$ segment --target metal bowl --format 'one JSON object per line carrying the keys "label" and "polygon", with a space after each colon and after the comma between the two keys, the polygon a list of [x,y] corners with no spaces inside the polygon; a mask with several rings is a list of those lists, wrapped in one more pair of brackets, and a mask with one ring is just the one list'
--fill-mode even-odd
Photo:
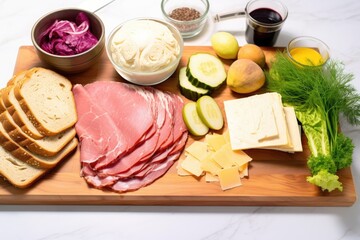
{"label": "metal bowl", "polygon": [[[44,64],[55,70],[65,73],[69,73],[69,74],[82,72],[84,71],[96,63],[100,58],[105,48],[105,28],[101,19],[93,13],[82,9],[70,8],[72,9],[61,9],[46,14],[39,19],[34,25],[31,32],[31,38],[37,54]],[[76,17],[79,12],[84,12],[90,20],[90,31],[97,37],[98,41],[93,47],[81,53],[73,55],[65,56],[57,55],[49,53],[40,47],[40,35],[47,29],[57,20],[68,20],[74,22]]]}

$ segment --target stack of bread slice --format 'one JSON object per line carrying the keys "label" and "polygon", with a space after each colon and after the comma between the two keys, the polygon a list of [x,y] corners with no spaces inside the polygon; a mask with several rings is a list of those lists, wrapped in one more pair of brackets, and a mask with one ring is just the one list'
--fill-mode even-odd
{"label": "stack of bread slice", "polygon": [[75,124],[77,120],[76,108],[72,91],[72,84],[67,78],[51,70],[39,67],[23,71],[13,76],[8,82],[6,87],[0,90],[0,175],[19,188],[24,188],[29,186],[38,179],[45,174],[48,170],[53,168],[78,146],[78,141],[76,137]]}

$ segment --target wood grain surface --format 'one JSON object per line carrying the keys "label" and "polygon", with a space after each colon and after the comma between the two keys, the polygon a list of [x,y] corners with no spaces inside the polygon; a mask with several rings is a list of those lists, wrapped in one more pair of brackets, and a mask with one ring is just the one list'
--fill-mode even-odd
{"label": "wood grain surface", "polygon": [[[304,152],[294,154],[268,150],[249,150],[245,151],[254,159],[250,165],[248,178],[242,179],[243,186],[222,192],[219,183],[206,183],[204,178],[182,177],[177,175],[175,165],[162,177],[152,184],[136,191],[122,194],[94,189],[86,184],[85,180],[80,177],[80,158],[78,149],[55,168],[38,181],[28,189],[17,189],[4,180],[0,178],[0,204],[76,204],[85,205],[90,204],[111,205],[211,205],[226,206],[230,205],[285,206],[351,206],[356,200],[356,195],[351,168],[342,169],[338,174],[344,187],[344,191],[323,192],[317,187],[306,182],[306,177],[310,174],[305,162],[309,153],[305,135],[302,135]],[[84,73],[66,76],[75,84],[79,83],[84,84],[95,81],[123,81],[113,68],[104,52],[100,62]],[[14,73],[37,66],[49,67],[40,62],[32,46],[21,46],[19,50]],[[223,100],[238,98],[246,96],[234,93],[224,86],[216,91],[213,95],[223,111]],[[213,53],[212,48],[207,46],[186,46],[179,67],[185,66],[190,55],[196,52],[208,52]],[[170,79],[156,87],[160,89],[179,93],[178,86],[178,71]],[[264,48],[268,61],[277,49],[270,48]],[[187,146],[195,140],[192,136],[188,138]],[[227,68],[232,61],[223,61]]]}

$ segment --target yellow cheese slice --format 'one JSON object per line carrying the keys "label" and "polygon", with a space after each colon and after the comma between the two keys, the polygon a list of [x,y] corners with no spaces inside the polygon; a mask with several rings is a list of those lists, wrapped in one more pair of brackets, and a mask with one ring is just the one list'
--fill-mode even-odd
{"label": "yellow cheese slice", "polygon": [[244,152],[240,150],[232,150],[228,132],[226,132],[222,135],[218,134],[208,134],[205,138],[205,142],[196,141],[187,148],[185,149],[187,157],[179,159],[177,170],[178,175],[183,176],[193,175],[199,177],[205,173],[205,182],[220,182],[221,188],[224,190],[242,185],[240,179],[248,175],[248,163],[253,159]]}
{"label": "yellow cheese slice", "polygon": [[180,158],[177,163],[176,170],[177,168],[177,174],[180,176],[191,176],[192,174],[181,167],[181,164],[185,158]]}
{"label": "yellow cheese slice", "polygon": [[240,178],[243,178],[248,176],[248,163],[247,163],[243,165],[239,168],[240,174]]}
{"label": "yellow cheese slice", "polygon": [[208,172],[206,172],[205,177],[205,181],[208,182],[219,182],[219,178],[216,176]]}
{"label": "yellow cheese slice", "polygon": [[227,130],[222,134],[224,138],[226,143],[230,143],[230,135],[228,130]]}
{"label": "yellow cheese slice", "polygon": [[280,94],[274,92],[255,95],[249,97],[232,100],[224,101],[225,112],[228,124],[231,146],[233,150],[238,150],[285,145],[289,142],[285,116]]}
{"label": "yellow cheese slice", "polygon": [[239,172],[244,172],[248,170],[248,163],[246,163],[242,165],[239,167]]}
{"label": "yellow cheese slice", "polygon": [[218,172],[223,168],[211,157],[213,156],[210,156],[208,157],[202,161],[200,165],[202,170],[211,173],[213,175],[218,175]]}
{"label": "yellow cheese slice", "polygon": [[246,164],[252,160],[252,158],[251,158],[246,154],[240,150],[235,150],[233,155],[234,155],[233,161],[239,168],[240,171],[241,169],[241,167]]}
{"label": "yellow cheese slice", "polygon": [[223,135],[217,134],[207,134],[205,137],[205,142],[215,151],[219,150],[222,146],[226,144],[226,141]]}
{"label": "yellow cheese slice", "polygon": [[245,164],[252,160],[253,159],[244,152],[240,150],[232,150],[231,145],[230,143],[226,143],[228,144],[223,145],[221,149],[220,149],[212,155],[213,159],[222,167],[225,168],[230,168],[228,167],[236,166],[240,167]]}
{"label": "yellow cheese slice", "polygon": [[238,169],[239,168],[235,166],[230,168],[222,169],[219,173],[220,187],[221,185],[222,190],[225,190],[233,188],[241,185],[241,181],[240,176]]}
{"label": "yellow cheese slice", "polygon": [[200,166],[200,161],[193,157],[194,156],[189,155],[182,161],[180,166],[186,171],[191,173],[191,174],[196,176],[198,177],[202,175],[203,171]]}
{"label": "yellow cheese slice", "polygon": [[186,152],[194,157],[200,161],[201,161],[205,158],[210,154],[210,149],[209,151],[208,146],[205,142],[195,141],[190,145],[190,146],[185,149],[185,153]]}
{"label": "yellow cheese slice", "polygon": [[223,168],[230,168],[236,165],[232,159],[231,156],[228,156],[228,152],[225,146],[225,144],[221,149],[215,152],[212,156],[212,157],[216,163],[220,165]]}

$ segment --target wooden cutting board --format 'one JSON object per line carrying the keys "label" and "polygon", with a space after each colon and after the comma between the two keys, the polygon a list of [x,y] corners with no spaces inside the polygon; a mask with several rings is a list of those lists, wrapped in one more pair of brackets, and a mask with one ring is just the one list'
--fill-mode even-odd
{"label": "wooden cutting board", "polygon": [[[27,189],[17,189],[4,180],[0,178],[0,204],[89,204],[154,205],[255,205],[288,206],[351,206],[356,200],[356,194],[352,174],[350,168],[343,169],[338,174],[344,187],[344,191],[323,192],[317,187],[306,182],[306,178],[309,174],[306,162],[309,152],[305,136],[302,135],[304,152],[293,154],[269,150],[251,150],[245,151],[253,158],[249,170],[249,177],[243,180],[243,186],[222,192],[219,183],[206,183],[203,178],[181,177],[177,175],[175,165],[162,177],[152,184],[136,191],[121,194],[95,189],[87,185],[79,174],[80,166],[78,149],[58,166],[48,173],[34,185]],[[95,81],[123,81],[113,68],[104,51],[101,62],[84,73],[66,76],[73,82],[84,84]],[[36,66],[48,67],[40,62],[32,46],[22,46],[19,50],[14,73]],[[238,98],[243,96],[232,92],[224,86],[213,94],[223,111],[223,100]],[[186,46],[179,68],[186,65],[188,57],[194,52],[207,52],[214,53],[211,47],[205,46]],[[170,79],[156,87],[160,89],[179,93],[178,86],[178,71]],[[275,54],[276,48],[264,48],[268,60]],[[187,145],[191,144],[196,139],[189,137]],[[227,68],[232,61],[223,61]]]}

